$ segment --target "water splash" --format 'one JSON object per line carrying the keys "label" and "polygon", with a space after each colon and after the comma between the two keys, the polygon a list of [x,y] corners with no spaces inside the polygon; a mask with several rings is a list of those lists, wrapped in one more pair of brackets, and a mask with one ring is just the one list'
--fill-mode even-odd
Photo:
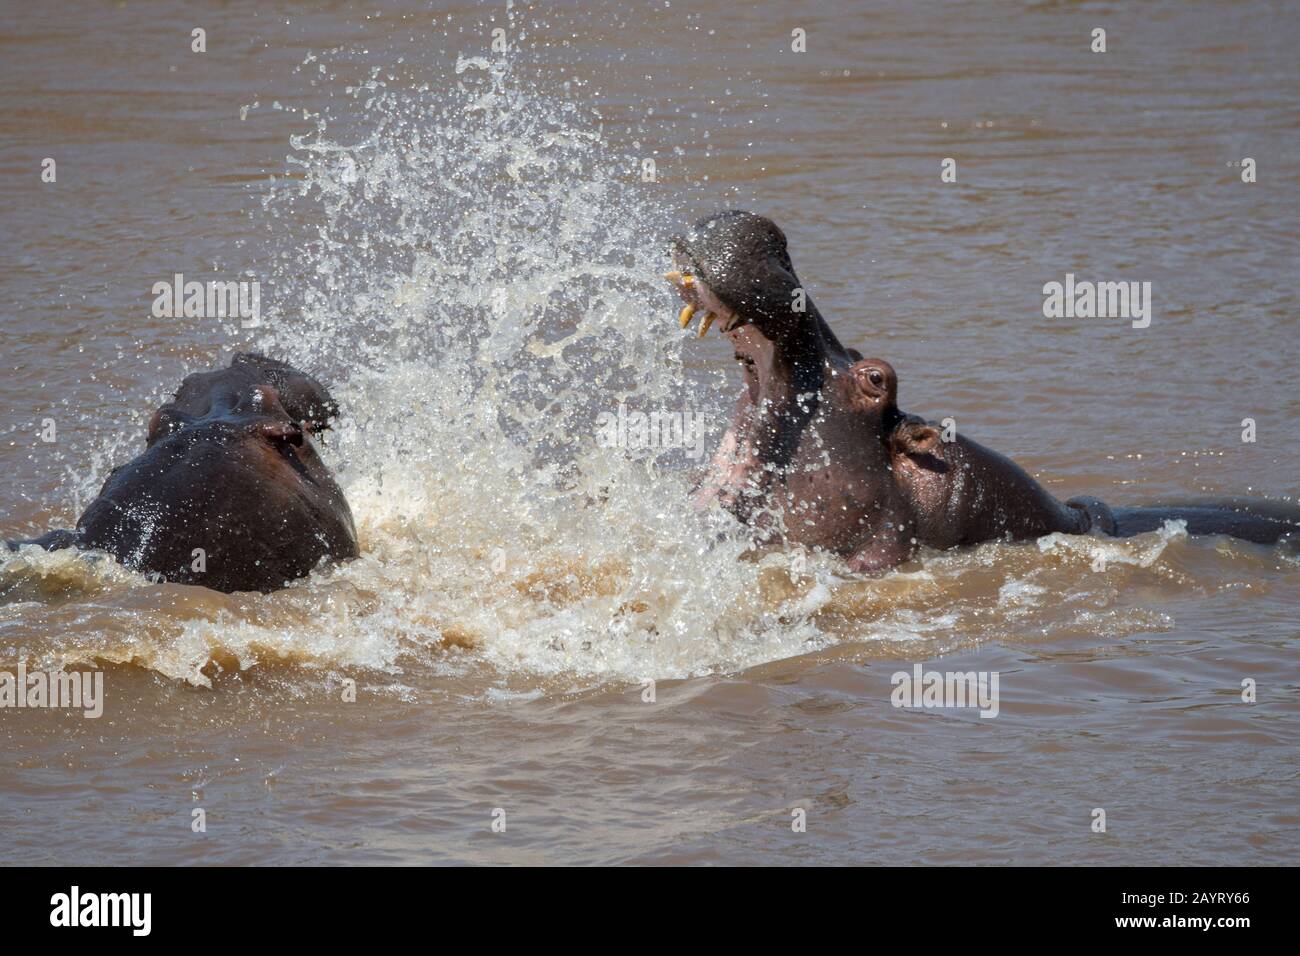
{"label": "water splash", "polygon": [[657,278],[674,212],[633,176],[637,161],[609,149],[594,111],[543,95],[515,77],[508,61],[459,59],[454,91],[387,90],[377,75],[351,93],[364,133],[346,142],[329,117],[317,117],[314,133],[293,139],[303,176],[266,199],[269,220],[312,221],[315,237],[283,251],[279,296],[301,304],[301,316],[272,325],[261,345],[275,354],[308,355],[312,366],[347,374],[339,396],[348,416],[331,457],[354,507],[365,556],[335,576],[374,598],[350,627],[382,630],[416,643],[469,645],[502,670],[673,677],[790,652],[779,639],[764,653],[754,565],[737,560],[746,546],[696,518],[687,503],[687,478],[679,450],[635,452],[597,446],[596,416],[622,402],[645,409],[681,410],[683,373],[666,291]]}

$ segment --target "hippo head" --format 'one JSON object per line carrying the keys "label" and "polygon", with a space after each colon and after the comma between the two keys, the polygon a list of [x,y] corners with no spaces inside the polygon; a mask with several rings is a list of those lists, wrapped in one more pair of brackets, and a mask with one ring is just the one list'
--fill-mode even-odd
{"label": "hippo head", "polygon": [[[724,446],[733,460],[714,462],[714,476],[704,484],[706,498],[716,494],[726,502],[736,501],[740,485],[751,499],[792,464],[825,399],[833,396],[828,384],[861,357],[841,345],[800,283],[790,257],[784,232],[772,220],[747,212],[732,209],[706,217],[671,242],[672,270],[666,276],[685,303],[678,318],[683,328],[699,317],[701,335],[716,322],[731,344],[742,367],[745,387]],[[720,485],[732,488],[732,492],[717,492]]]}
{"label": "hippo head", "polygon": [[326,388],[318,380],[286,363],[254,353],[236,353],[228,369],[188,375],[176,393],[175,400],[160,407],[149,423],[146,441],[147,447],[191,424],[214,417],[230,417],[245,420],[254,431],[265,428],[266,434],[301,444],[302,434],[319,435],[330,427],[330,423],[338,414],[338,407]]}
{"label": "hippo head", "polygon": [[243,367],[258,377],[261,383],[273,387],[286,414],[312,435],[328,429],[332,420],[339,415],[338,406],[326,388],[318,380],[286,363],[254,353],[237,353],[232,360],[232,367]]}
{"label": "hippo head", "polygon": [[[76,545],[113,554],[129,568],[162,575],[166,581],[204,585],[221,591],[272,590],[308,573],[323,557],[350,558],[358,553],[355,526],[345,497],[309,436],[322,430],[338,412],[335,403],[319,381],[280,361],[241,353],[224,369],[187,376],[174,400],[158,409],[149,424],[146,451],[111,473],[98,496],[77,521]],[[205,555],[203,567],[192,566],[196,548]]]}
{"label": "hippo head", "polygon": [[827,370],[843,368],[861,355],[842,346],[801,284],[790,258],[784,232],[768,218],[740,210],[728,210],[698,220],[685,235],[673,238],[670,248],[674,269],[665,275],[685,302],[678,319],[683,329],[698,317],[701,338],[715,322],[733,345],[736,358],[744,368],[747,388],[754,403],[786,404],[793,393],[821,392]]}

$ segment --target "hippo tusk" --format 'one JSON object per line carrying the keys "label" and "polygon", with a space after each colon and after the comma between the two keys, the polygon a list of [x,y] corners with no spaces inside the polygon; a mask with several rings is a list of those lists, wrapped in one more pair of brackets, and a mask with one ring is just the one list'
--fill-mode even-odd
{"label": "hippo tusk", "polygon": [[714,313],[710,311],[705,314],[700,324],[697,337],[704,338],[716,317]]}
{"label": "hippo tusk", "polygon": [[685,329],[689,324],[696,311],[697,307],[694,303],[689,303],[681,309],[679,316],[679,324],[680,328]]}

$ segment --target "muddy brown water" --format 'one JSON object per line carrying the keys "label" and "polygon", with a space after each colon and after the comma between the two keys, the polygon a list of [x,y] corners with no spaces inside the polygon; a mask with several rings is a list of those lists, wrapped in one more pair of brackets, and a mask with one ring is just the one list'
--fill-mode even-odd
{"label": "muddy brown water", "polygon": [[[725,342],[677,333],[673,296],[659,279],[667,237],[694,215],[733,205],[769,214],[785,227],[803,283],[844,340],[896,365],[903,404],[1013,456],[1058,495],[1092,493],[1118,505],[1202,492],[1286,496],[1296,491],[1299,13],[1293,4],[1159,1],[1136,6],[1078,3],[491,5],[224,4],[196,14],[172,2],[10,5],[0,14],[0,323],[4,342],[0,397],[0,531],[9,538],[70,524],[113,466],[135,453],[150,413],[183,376],[253,346],[303,364],[334,384],[347,414],[324,451],[352,500],[365,555],[268,597],[155,584],[101,559],[25,553],[0,567],[0,667],[102,669],[104,715],[0,709],[0,822],[6,863],[1295,863],[1297,844],[1297,560],[1266,548],[1165,531],[1122,542],[1059,538],[926,557],[881,580],[852,580],[829,558],[745,553],[742,541],[702,526],[684,503],[691,449],[599,448],[593,419],[614,406],[701,414],[714,442],[738,381]],[[1152,282],[1152,320],[1044,318],[1042,286],[1070,273],[1082,280]],[[262,320],[154,316],[152,286],[174,276],[260,281]],[[914,666],[999,675],[999,711],[893,708],[891,675]],[[1092,28],[1107,29],[1107,53],[1090,52]]]}

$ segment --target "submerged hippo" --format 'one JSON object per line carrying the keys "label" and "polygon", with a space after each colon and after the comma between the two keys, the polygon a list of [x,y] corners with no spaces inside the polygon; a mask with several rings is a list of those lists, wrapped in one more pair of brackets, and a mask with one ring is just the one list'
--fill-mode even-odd
{"label": "submerged hippo", "polygon": [[145,451],[132,461],[113,470],[72,531],[53,531],[32,542],[48,549],[70,547],[107,552],[125,566],[173,582],[201,585],[225,592],[275,590],[308,573],[324,558],[349,559],[359,554],[353,520],[346,499],[316,451],[311,436],[328,428],[339,409],[322,384],[289,365],[257,354],[236,353],[229,368],[187,376],[172,402],[159,407],[148,425]]}
{"label": "submerged hippo", "polygon": [[728,211],[705,218],[672,244],[674,270],[667,275],[686,303],[679,318],[683,328],[699,317],[701,336],[716,322],[733,345],[745,379],[732,421],[694,498],[702,507],[718,503],[770,539],[824,548],[847,558],[855,571],[878,572],[909,558],[917,544],[942,549],[999,539],[1022,540],[1054,532],[1131,535],[1154,530],[1170,519],[1185,520],[1191,534],[1226,534],[1265,544],[1300,533],[1300,508],[1286,503],[1241,498],[1112,509],[1094,498],[1059,501],[1011,460],[964,437],[943,443],[936,428],[897,409],[897,376],[886,361],[864,358],[839,342],[800,283],[790,259],[784,234],[769,219],[741,211]]}
{"label": "submerged hippo", "polygon": [[1081,534],[1095,531],[1120,538],[1156,530],[1169,520],[1185,521],[1189,535],[1224,534],[1263,544],[1273,544],[1300,534],[1300,509],[1291,503],[1244,497],[1203,499],[1144,506],[1112,508],[1094,497],[1081,496],[1060,502],[1010,459],[961,435],[945,442],[937,427],[897,410],[896,401],[897,378],[886,362],[876,361],[889,372],[891,386],[885,416],[897,423],[887,435],[891,470],[911,509],[917,541],[932,548],[944,549],[996,539],[1023,540],[1054,532]]}

